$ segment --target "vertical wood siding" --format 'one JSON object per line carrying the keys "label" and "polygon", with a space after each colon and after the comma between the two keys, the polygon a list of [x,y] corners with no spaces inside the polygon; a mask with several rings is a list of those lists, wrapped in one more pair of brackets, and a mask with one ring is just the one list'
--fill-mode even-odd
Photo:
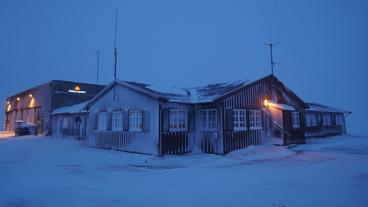
{"label": "vertical wood siding", "polygon": [[[161,103],[160,106],[161,110],[159,118],[160,126],[158,127],[160,130],[160,135],[159,140],[158,149],[161,155],[170,154],[181,154],[191,152],[193,148],[195,137],[195,128],[191,126],[193,121],[191,115],[195,115],[194,112],[194,107],[192,104],[188,104],[171,102],[167,102],[165,103]],[[188,114],[187,123],[187,131],[170,131],[169,123],[170,115],[170,109],[179,109],[186,110]]]}
{"label": "vertical wood siding", "polygon": [[[263,100],[269,97],[269,87],[267,81],[261,81],[256,83],[242,89],[228,96],[222,100],[223,104],[222,111],[223,115],[227,109],[246,109],[248,114],[249,110],[255,109],[256,110],[262,110],[263,106]],[[239,149],[244,148],[251,145],[260,145],[262,142],[262,138],[265,134],[264,129],[254,130],[249,129],[249,116],[247,116],[247,131],[239,131],[227,130],[225,126],[226,123],[222,122],[223,129],[223,153],[225,154],[231,151]],[[262,119],[262,127],[264,124],[265,120]]]}
{"label": "vertical wood siding", "polygon": [[[90,107],[89,112],[87,128],[87,143],[90,145],[102,148],[116,149],[125,151],[149,154],[157,154],[159,153],[157,148],[158,144],[159,130],[158,132],[159,126],[157,117],[159,116],[159,110],[158,112],[159,105],[157,100],[122,86],[116,84],[115,91],[116,96],[114,101],[113,94],[113,88],[101,97]],[[147,131],[140,132],[120,131],[113,131],[109,130],[105,131],[98,131],[96,123],[98,111],[105,111],[110,112],[117,109],[124,111],[126,115],[129,109],[139,109],[146,110],[148,114],[148,126]],[[125,119],[129,117],[125,116],[122,118]],[[128,126],[124,126],[125,129]]]}

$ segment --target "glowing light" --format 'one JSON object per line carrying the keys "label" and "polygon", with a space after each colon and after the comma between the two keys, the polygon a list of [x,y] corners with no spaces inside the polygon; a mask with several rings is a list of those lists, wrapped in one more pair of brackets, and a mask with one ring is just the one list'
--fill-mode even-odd
{"label": "glowing light", "polygon": [[18,101],[20,101],[20,98],[18,97],[15,99]]}
{"label": "glowing light", "polygon": [[268,100],[266,98],[264,101],[264,105],[267,107],[269,104]]}
{"label": "glowing light", "polygon": [[31,98],[29,105],[29,107],[34,107],[35,105],[35,99],[33,98]]}
{"label": "glowing light", "polygon": [[7,112],[9,112],[11,109],[11,104],[8,104],[7,108]]}
{"label": "glowing light", "polygon": [[10,104],[10,101],[5,102],[8,104]]}
{"label": "glowing light", "polygon": [[74,90],[76,91],[80,91],[80,86],[75,86]]}
{"label": "glowing light", "polygon": [[31,94],[29,94],[29,97],[32,98],[34,96]]}

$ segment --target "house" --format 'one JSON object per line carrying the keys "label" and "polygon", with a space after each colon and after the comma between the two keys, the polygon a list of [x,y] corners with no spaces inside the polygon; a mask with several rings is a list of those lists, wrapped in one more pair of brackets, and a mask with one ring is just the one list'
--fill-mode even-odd
{"label": "house", "polygon": [[[82,107],[79,111],[84,111],[86,143],[91,146],[141,153],[160,155],[167,154],[180,154],[195,151],[200,151],[208,153],[223,154],[252,145],[259,145],[272,138],[281,144],[305,143],[305,138],[314,135],[318,132],[318,136],[322,136],[346,133],[344,116],[350,112],[305,102],[287,87],[273,74],[254,81],[239,81],[232,83],[225,83],[213,84],[202,87],[185,88],[175,87],[159,87],[141,83],[115,80],[108,85]],[[314,119],[312,114],[316,114],[318,126],[314,126]],[[76,114],[67,112],[68,116],[73,116]],[[55,133],[61,130],[54,129]],[[57,121],[61,127],[61,121]],[[65,128],[69,128],[66,122]]]}
{"label": "house", "polygon": [[5,131],[15,131],[15,125],[16,121],[24,121],[28,123],[36,124],[38,133],[50,133],[51,129],[51,112],[59,108],[76,104],[89,100],[95,96],[100,91],[104,88],[104,86],[92,84],[76,82],[56,80],[53,80],[46,83],[30,88],[11,96],[6,99],[4,127]]}

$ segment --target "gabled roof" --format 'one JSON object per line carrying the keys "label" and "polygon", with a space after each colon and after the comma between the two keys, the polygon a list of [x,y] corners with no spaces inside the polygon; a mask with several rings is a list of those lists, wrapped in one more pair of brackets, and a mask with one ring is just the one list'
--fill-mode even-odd
{"label": "gabled roof", "polygon": [[308,111],[312,111],[325,112],[330,112],[339,113],[350,114],[351,112],[346,110],[333,107],[320,104],[316,103],[307,103],[309,107]]}
{"label": "gabled roof", "polygon": [[295,94],[273,75],[269,75],[262,78],[254,80],[240,80],[228,83],[222,83],[210,84],[205,86],[199,87],[189,87],[167,86],[162,86],[136,82],[126,81],[122,81],[117,79],[113,81],[109,84],[93,98],[90,101],[86,106],[87,108],[96,101],[100,97],[104,94],[108,92],[114,85],[120,85],[136,91],[146,95],[153,98],[158,99],[165,101],[179,102],[184,103],[192,104],[207,103],[213,102],[230,95],[243,88],[259,82],[265,80],[271,80],[278,83],[285,92],[286,93],[291,96],[299,102],[304,106],[306,106],[302,99]]}
{"label": "gabled roof", "polygon": [[86,106],[87,108],[96,101],[100,97],[106,93],[115,85],[120,85],[136,91],[146,95],[153,98],[168,101],[186,103],[192,104],[199,103],[204,103],[211,102],[219,98],[243,87],[252,82],[248,80],[237,81],[229,83],[221,83],[211,84],[201,87],[190,87],[166,86],[154,85],[143,83],[127,81],[123,81],[116,79],[109,84],[102,90],[93,98],[89,102]]}

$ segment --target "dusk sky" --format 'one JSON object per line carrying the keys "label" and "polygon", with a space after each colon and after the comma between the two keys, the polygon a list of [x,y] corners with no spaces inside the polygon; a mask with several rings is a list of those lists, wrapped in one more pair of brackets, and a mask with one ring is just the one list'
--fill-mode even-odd
{"label": "dusk sky", "polygon": [[113,50],[115,9],[119,10],[118,23],[118,79],[165,85],[193,86],[211,83],[261,77],[270,74],[269,59],[269,50],[263,45],[271,39],[277,44],[274,50],[276,76],[305,100],[342,108],[353,112],[348,119],[348,131],[368,132],[366,124],[368,95],[366,86],[368,53],[368,2],[363,0],[302,0],[298,1],[286,0],[254,0],[250,1],[242,0],[203,1],[193,0],[172,1],[167,0],[149,1],[142,0],[90,1],[67,0],[59,1],[1,0],[0,5],[0,77],[1,129],[3,125],[4,108],[6,97],[39,84],[55,79],[96,83],[96,47],[101,50],[101,70],[100,83],[107,84],[113,79]]}

